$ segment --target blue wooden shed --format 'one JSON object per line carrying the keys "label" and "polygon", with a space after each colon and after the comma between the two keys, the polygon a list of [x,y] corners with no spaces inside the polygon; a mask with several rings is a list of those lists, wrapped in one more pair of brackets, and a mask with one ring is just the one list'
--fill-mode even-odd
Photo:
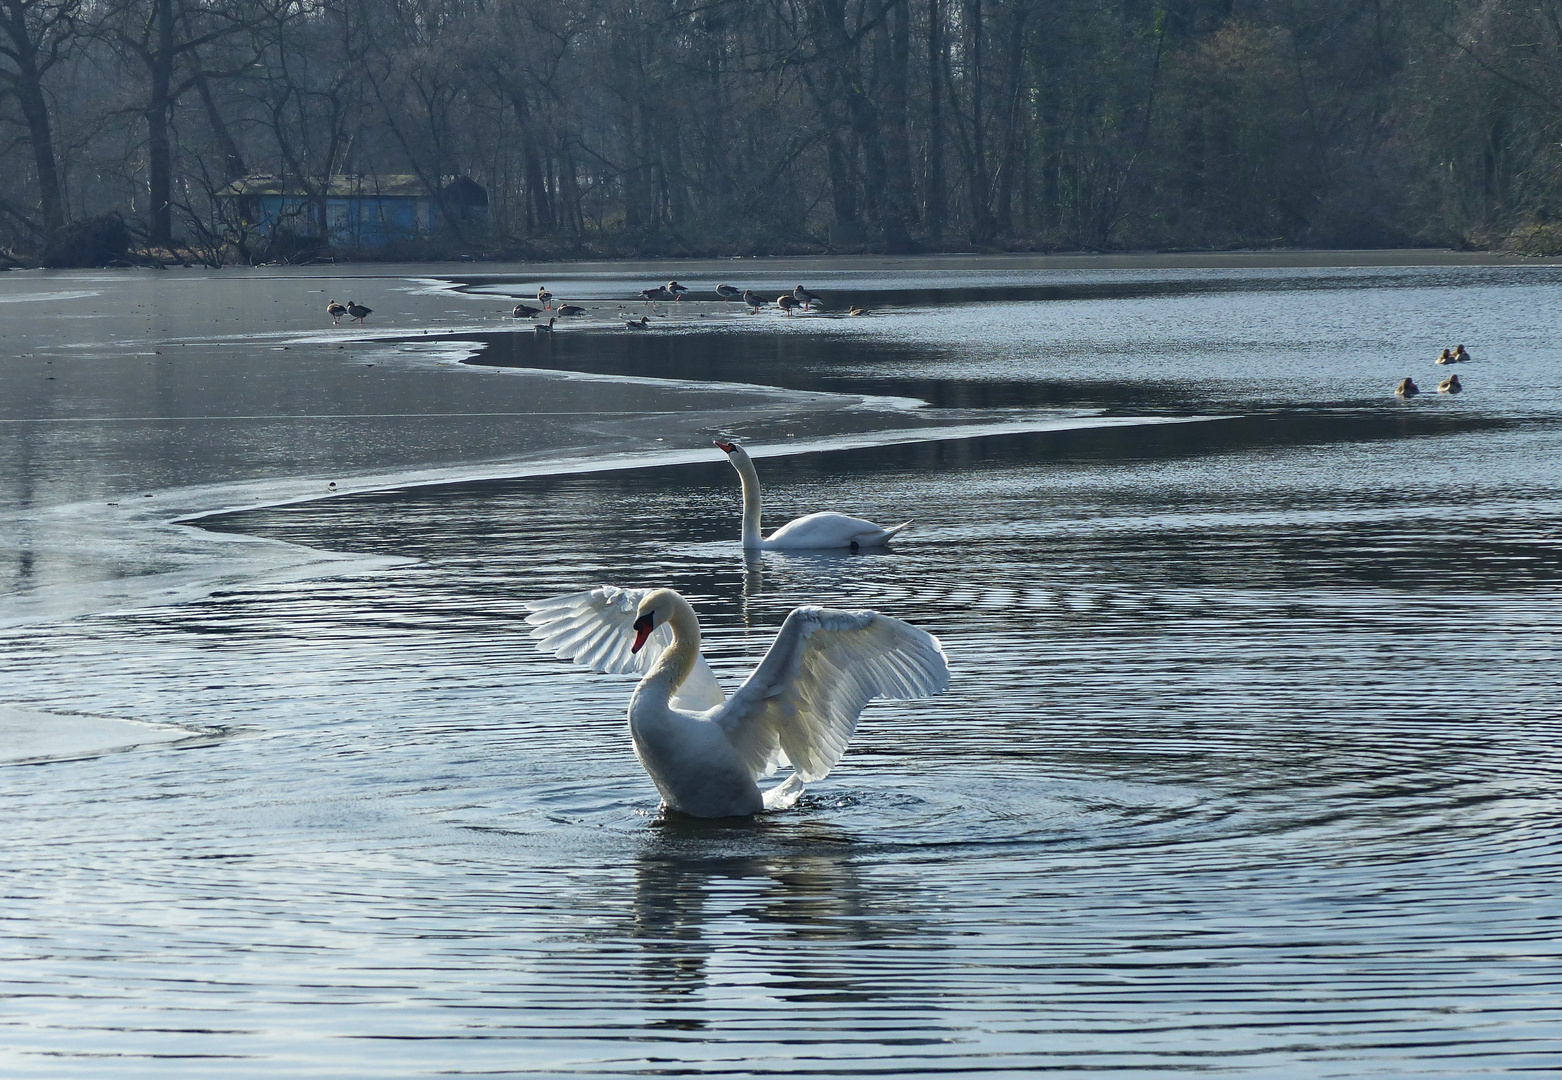
{"label": "blue wooden shed", "polygon": [[[313,187],[262,173],[233,182],[224,191],[233,204],[234,218],[244,229],[265,234],[291,233],[297,236],[322,237],[333,246],[366,249],[458,231],[469,232],[486,227],[488,202],[486,191],[468,177],[446,177],[436,197],[418,176],[409,174],[342,174],[332,177],[324,186]],[[451,228],[450,218],[456,218],[456,228]]]}

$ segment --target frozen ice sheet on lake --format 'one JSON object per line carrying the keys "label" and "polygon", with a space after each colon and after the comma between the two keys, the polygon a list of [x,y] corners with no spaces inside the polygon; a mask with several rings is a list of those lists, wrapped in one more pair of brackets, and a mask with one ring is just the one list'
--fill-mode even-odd
{"label": "frozen ice sheet on lake", "polygon": [[11,765],[85,757],[150,745],[159,745],[195,738],[205,733],[180,725],[158,725],[140,721],[93,715],[64,713],[0,704],[0,765]]}

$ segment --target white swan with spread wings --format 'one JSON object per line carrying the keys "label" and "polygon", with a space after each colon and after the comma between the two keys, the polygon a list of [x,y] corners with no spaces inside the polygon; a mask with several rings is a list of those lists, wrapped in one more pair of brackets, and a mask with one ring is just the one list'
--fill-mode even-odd
{"label": "white swan with spread wings", "polygon": [[[863,707],[876,697],[907,699],[934,695],[949,687],[947,660],[937,637],[878,612],[801,607],[791,611],[765,658],[731,698],[726,698],[701,653],[699,620],[688,602],[672,589],[630,590],[604,586],[586,592],[530,603],[529,623],[540,650],[600,672],[643,674],[629,704],[629,725],[636,754],[671,809],[698,817],[741,816],[792,805],[806,783],[821,779],[841,760]],[[781,783],[762,793],[757,782],[788,763],[794,771]]]}

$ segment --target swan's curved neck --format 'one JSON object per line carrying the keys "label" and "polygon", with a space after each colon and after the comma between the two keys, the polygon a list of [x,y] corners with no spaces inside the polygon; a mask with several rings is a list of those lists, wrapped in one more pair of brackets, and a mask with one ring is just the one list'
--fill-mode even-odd
{"label": "swan's curved neck", "polygon": [[697,616],[681,597],[670,613],[667,621],[671,626],[674,641],[664,650],[640,684],[640,688],[664,688],[669,699],[691,674],[699,657],[701,636]]}
{"label": "swan's curved neck", "polygon": [[761,515],[762,507],[759,480],[752,461],[745,455],[733,457],[732,461],[740,476],[743,499],[742,543],[745,548],[755,548],[763,545],[761,534]]}

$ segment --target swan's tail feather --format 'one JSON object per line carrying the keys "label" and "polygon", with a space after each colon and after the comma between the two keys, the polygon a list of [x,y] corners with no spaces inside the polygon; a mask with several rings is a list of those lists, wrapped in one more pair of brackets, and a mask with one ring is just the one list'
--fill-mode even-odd
{"label": "swan's tail feather", "polygon": [[804,790],[804,783],[800,774],[795,771],[783,781],[763,793],[763,810],[768,811],[776,811],[788,809],[793,806]]}
{"label": "swan's tail feather", "polygon": [[913,519],[891,528],[885,529],[884,542],[887,542],[895,537],[900,532],[908,527],[913,523]]}

